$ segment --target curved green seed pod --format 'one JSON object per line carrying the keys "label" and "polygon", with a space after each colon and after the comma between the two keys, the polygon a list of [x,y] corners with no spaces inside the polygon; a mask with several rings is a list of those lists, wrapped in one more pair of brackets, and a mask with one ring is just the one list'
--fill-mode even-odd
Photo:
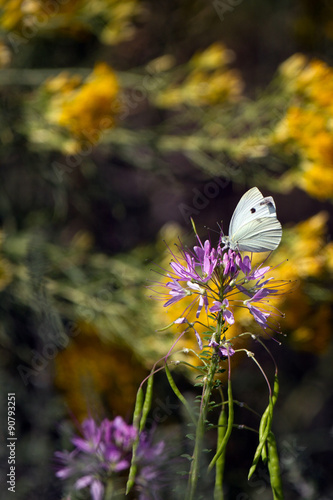
{"label": "curved green seed pod", "polygon": [[281,475],[280,470],[279,459],[277,450],[276,441],[273,432],[270,431],[267,439],[268,457],[268,467],[274,500],[283,500],[283,496]]}
{"label": "curved green seed pod", "polygon": [[215,455],[209,465],[208,470],[211,470],[216,463],[219,458],[225,451],[230,435],[231,435],[234,419],[233,397],[232,393],[231,382],[229,378],[228,383],[228,422],[226,431],[221,443]]}
{"label": "curved green seed pod", "polygon": [[172,389],[175,394],[184,405],[188,412],[191,419],[195,426],[197,423],[193,415],[193,413],[191,407],[184,396],[181,393],[175,383],[167,364],[165,364],[165,371],[170,385]]}
{"label": "curved green seed pod", "polygon": [[267,461],[266,441],[271,429],[272,422],[273,416],[273,412],[274,406],[277,400],[279,389],[279,383],[278,379],[277,374],[275,374],[273,392],[273,394],[265,411],[262,416],[259,428],[259,444],[256,450],[252,465],[248,475],[248,479],[250,479],[254,472],[258,463],[261,455],[263,460]]}
{"label": "curved green seed pod", "polygon": [[144,428],[147,417],[151,406],[153,387],[153,371],[148,380],[147,388],[145,398],[143,402],[143,391],[142,386],[138,389],[133,419],[133,424],[138,431],[137,436],[133,444],[132,451],[132,455],[131,464],[130,468],[129,475],[126,487],[126,496],[134,485],[137,471],[136,458],[136,454],[139,443],[140,438],[140,434]]}
{"label": "curved green seed pod", "polygon": [[133,426],[138,429],[139,425],[139,422],[143,405],[143,390],[141,386],[140,386],[137,392],[136,401],[134,410],[133,415]]}
{"label": "curved green seed pod", "polygon": [[[226,446],[223,453],[220,456],[216,462],[216,474],[215,479],[214,500],[221,500],[223,497],[223,479],[225,460],[225,456]],[[217,449],[220,447],[225,436],[227,428],[227,412],[223,404],[220,414],[218,422],[218,430]]]}
{"label": "curved green seed pod", "polygon": [[146,392],[142,410],[142,414],[140,422],[139,428],[140,434],[144,428],[149,411],[150,411],[153,393],[153,372],[151,372],[151,373],[148,380]]}

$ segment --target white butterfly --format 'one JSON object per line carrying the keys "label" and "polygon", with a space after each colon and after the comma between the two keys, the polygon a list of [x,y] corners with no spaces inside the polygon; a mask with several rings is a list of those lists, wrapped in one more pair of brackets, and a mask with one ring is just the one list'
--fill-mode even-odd
{"label": "white butterfly", "polygon": [[282,227],[276,216],[276,208],[275,203],[272,197],[264,197],[257,187],[253,187],[244,194],[238,203],[230,221],[229,230],[229,236],[224,236],[221,241],[234,250],[254,252],[265,252],[275,250],[278,246],[281,240],[282,234]]}

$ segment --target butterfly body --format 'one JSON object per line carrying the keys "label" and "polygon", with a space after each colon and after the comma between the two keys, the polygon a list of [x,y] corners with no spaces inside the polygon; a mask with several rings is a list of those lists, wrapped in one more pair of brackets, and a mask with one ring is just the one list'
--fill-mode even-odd
{"label": "butterfly body", "polygon": [[229,229],[229,236],[223,236],[222,241],[225,245],[233,250],[255,252],[265,252],[275,250],[281,241],[282,233],[282,228],[280,223],[277,219],[275,202],[271,196],[264,197],[258,188],[254,187],[244,194],[237,205],[230,222]]}

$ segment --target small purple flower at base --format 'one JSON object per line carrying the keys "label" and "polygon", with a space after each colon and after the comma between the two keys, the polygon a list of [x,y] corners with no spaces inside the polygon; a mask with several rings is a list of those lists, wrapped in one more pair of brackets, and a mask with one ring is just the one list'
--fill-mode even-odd
{"label": "small purple flower at base", "polygon": [[74,450],[71,452],[65,451],[62,452],[58,451],[54,453],[55,458],[59,465],[60,466],[56,473],[56,476],[64,481],[66,479],[75,473],[75,460],[77,453],[78,455],[78,450]]}
{"label": "small purple flower at base", "polygon": [[102,483],[102,482],[97,479],[94,478],[94,476],[85,476],[76,481],[74,488],[77,490],[83,489],[84,488],[90,486],[90,491],[92,500],[101,500],[103,499],[104,487]]}
{"label": "small purple flower at base", "polygon": [[87,418],[82,424],[81,428],[85,439],[78,437],[74,437],[71,442],[75,445],[78,450],[88,453],[94,453],[97,449],[99,445],[101,437],[102,431],[101,429],[97,427],[95,421],[91,418]]}
{"label": "small purple flower at base", "polygon": [[137,490],[139,493],[139,500],[154,500],[160,498],[158,494],[159,490],[162,488],[164,480],[164,473],[168,459],[165,453],[165,443],[161,441],[153,446],[150,436],[145,432],[140,435],[140,441],[137,454],[137,459],[141,466],[137,479]]}
{"label": "small purple flower at base", "polygon": [[[70,453],[66,451],[54,453],[59,466],[55,476],[62,480],[71,481],[73,490],[89,488],[92,500],[102,500],[104,495],[105,483],[113,480],[125,470],[129,470],[132,456],[132,446],[137,435],[137,431],[132,425],[128,425],[121,417],[117,417],[112,421],[106,419],[99,425],[91,418],[85,420],[81,427],[83,438],[76,436],[72,439],[75,449]],[[157,455],[162,452],[164,446],[163,442],[153,445],[147,437],[140,437],[137,453],[138,459],[137,463],[139,476],[142,468],[151,466],[158,470]]]}
{"label": "small purple flower at base", "polygon": [[225,298],[222,302],[218,301],[213,301],[214,304],[210,309],[211,312],[218,312],[222,311],[222,315],[224,319],[227,323],[232,324],[235,322],[234,317],[232,311],[228,310],[227,307],[229,307],[229,301]]}

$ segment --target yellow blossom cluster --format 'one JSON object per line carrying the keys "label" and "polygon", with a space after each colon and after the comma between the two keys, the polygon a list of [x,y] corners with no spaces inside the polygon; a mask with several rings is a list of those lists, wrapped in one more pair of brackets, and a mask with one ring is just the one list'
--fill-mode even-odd
{"label": "yellow blossom cluster", "polygon": [[323,352],[331,340],[331,305],[332,299],[330,291],[330,286],[333,270],[333,244],[327,241],[327,228],[328,214],[323,211],[291,228],[285,230],[282,244],[274,253],[269,263],[277,266],[273,273],[275,278],[292,280],[290,292],[280,297],[275,305],[286,315],[282,323],[282,331],[290,333],[289,340],[295,348],[317,352]]}
{"label": "yellow blossom cluster", "polygon": [[287,91],[291,93],[291,104],[282,120],[273,135],[273,143],[282,144],[287,152],[299,154],[300,160],[300,171],[291,170],[285,178],[285,182],[299,185],[311,195],[320,199],[333,198],[333,122],[332,118],[333,106],[333,69],[320,60],[313,60],[309,61],[302,55],[296,54],[281,66],[280,71]]}
{"label": "yellow blossom cluster", "polygon": [[66,131],[69,138],[66,150],[78,150],[83,145],[87,143],[94,145],[98,143],[103,132],[114,127],[117,114],[120,108],[119,91],[119,85],[115,73],[106,63],[98,63],[91,74],[83,81],[80,76],[63,73],[46,81],[39,91],[42,104],[46,103],[45,117],[50,124],[61,128]]}
{"label": "yellow blossom cluster", "polygon": [[167,108],[180,106],[182,104],[193,106],[201,105],[203,106],[214,105],[229,101],[235,101],[240,98],[243,88],[243,83],[238,71],[228,68],[229,63],[233,60],[233,53],[222,44],[218,43],[214,43],[204,51],[195,54],[185,66],[186,75],[182,82],[178,84],[173,83],[159,93],[156,102],[158,106]]}
{"label": "yellow blossom cluster", "polygon": [[[14,31],[19,38],[29,39],[38,34],[51,30],[64,32],[75,35],[82,32],[91,32],[100,37],[102,42],[111,44],[131,38],[134,30],[131,20],[141,10],[137,0],[97,0],[93,2],[86,0],[0,0],[0,26],[6,31],[10,32]],[[96,33],[95,18],[100,18],[104,19],[103,28]],[[20,43],[20,41],[13,38],[13,43]]]}

